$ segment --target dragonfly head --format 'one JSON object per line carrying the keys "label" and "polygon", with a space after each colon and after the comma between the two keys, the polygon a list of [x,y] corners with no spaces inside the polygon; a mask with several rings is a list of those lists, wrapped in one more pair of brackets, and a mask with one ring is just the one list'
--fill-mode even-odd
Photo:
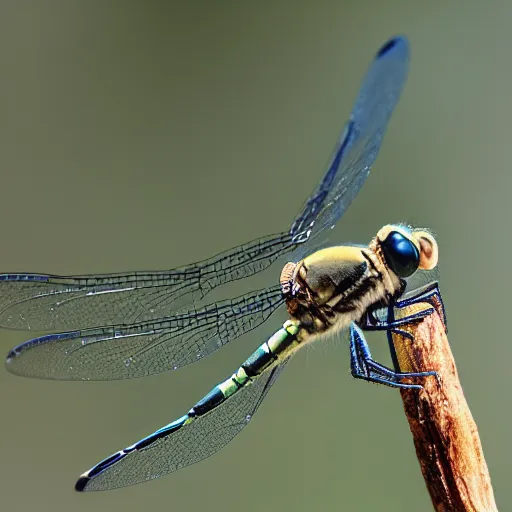
{"label": "dragonfly head", "polygon": [[387,225],[380,229],[374,241],[375,248],[382,255],[387,266],[400,278],[408,278],[418,270],[431,270],[437,265],[438,257],[438,249],[437,244],[433,236],[428,232],[424,230],[414,229],[401,225]]}

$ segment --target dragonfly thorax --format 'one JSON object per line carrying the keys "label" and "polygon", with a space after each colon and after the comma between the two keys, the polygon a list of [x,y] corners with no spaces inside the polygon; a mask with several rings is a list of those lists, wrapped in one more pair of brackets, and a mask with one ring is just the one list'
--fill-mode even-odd
{"label": "dragonfly thorax", "polygon": [[388,303],[403,287],[402,280],[387,269],[380,256],[368,247],[339,246],[320,250],[296,263],[288,263],[284,268],[281,275],[281,285],[289,314],[298,321],[308,334],[318,334],[333,329],[339,330],[348,326],[351,321],[359,320],[371,305],[378,303],[383,305]]}

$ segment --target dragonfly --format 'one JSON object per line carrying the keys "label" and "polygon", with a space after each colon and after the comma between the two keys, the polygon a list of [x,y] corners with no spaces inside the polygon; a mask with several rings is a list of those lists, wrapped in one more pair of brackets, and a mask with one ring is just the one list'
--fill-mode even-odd
{"label": "dragonfly", "polygon": [[[223,447],[246,426],[292,355],[315,340],[347,328],[350,334],[350,361],[353,377],[400,388],[421,388],[420,384],[402,382],[405,378],[434,376],[435,372],[401,373],[373,361],[362,331],[367,330],[400,331],[400,326],[421,317],[402,316],[399,320],[385,320],[377,313],[388,308],[403,308],[419,300],[433,303],[420,314],[428,314],[441,300],[436,282],[409,293],[408,284],[414,275],[437,267],[437,244],[430,232],[396,224],[383,227],[368,246],[336,246],[313,251],[313,242],[339,221],[366,181],[393,111],[399,100],[408,73],[409,45],[405,37],[393,37],[378,50],[364,78],[351,113],[334,150],[323,177],[286,232],[254,240],[209,259],[172,270],[75,276],[64,276],[30,273],[0,274],[0,327],[12,329],[59,331],[28,340],[9,351],[5,364],[9,371],[20,376],[62,380],[107,380],[141,377],[183,367],[202,358],[265,322],[277,308],[285,304],[290,318],[238,368],[233,375],[215,387],[180,418],[97,464],[79,478],[74,489],[81,491],[112,489],[150,480],[205,459]],[[282,256],[299,251],[312,253],[285,264],[278,285],[200,307],[196,304],[217,286],[261,272]]]}

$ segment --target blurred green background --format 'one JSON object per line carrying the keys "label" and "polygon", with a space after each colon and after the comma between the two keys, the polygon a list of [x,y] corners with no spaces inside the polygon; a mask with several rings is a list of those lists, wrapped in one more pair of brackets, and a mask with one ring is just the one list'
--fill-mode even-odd
{"label": "blurred green background", "polygon": [[[412,46],[411,73],[369,181],[329,239],[333,242],[368,242],[382,224],[405,220],[434,229],[440,246],[442,289],[448,313],[450,337],[464,389],[479,429],[500,510],[510,510],[510,365],[512,342],[508,333],[511,241],[510,158],[512,3],[504,1],[203,1],[189,2],[4,0],[0,5],[0,144],[2,244],[0,271],[28,270],[63,274],[170,268],[203,258],[266,234],[284,230],[320,177],[373,53],[390,35],[407,34]],[[221,452],[204,462],[159,480],[115,492],[81,495],[72,491],[76,476],[101,459],[181,415],[212,386],[224,378],[286,318],[282,310],[265,325],[191,368],[147,379],[108,383],[43,382],[17,378],[1,370],[0,500],[2,510],[41,511],[240,510],[430,511],[431,507],[397,391],[350,379],[347,345],[337,340],[319,343],[294,358],[247,429]],[[228,288],[233,294],[277,282],[280,268]],[[1,332],[2,351],[30,336],[26,333]],[[374,355],[389,361],[383,337],[371,337]]]}

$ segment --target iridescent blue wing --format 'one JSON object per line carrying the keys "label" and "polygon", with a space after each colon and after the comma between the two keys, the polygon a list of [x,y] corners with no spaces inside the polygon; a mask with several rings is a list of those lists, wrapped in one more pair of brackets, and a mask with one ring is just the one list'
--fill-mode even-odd
{"label": "iridescent blue wing", "polygon": [[15,329],[50,330],[64,330],[114,324],[129,324],[171,315],[173,311],[195,300],[203,298],[211,289],[230,281],[246,277],[265,269],[277,259],[303,244],[310,248],[311,240],[327,228],[332,227],[343,214],[362,186],[368,175],[370,166],[375,159],[391,114],[398,100],[407,75],[408,59],[408,44],[405,38],[393,38],[379,50],[363,82],[349,121],[336,147],[325,175],[287,232],[262,238],[230,250],[208,260],[169,271],[108,274],[76,276],[60,276],[40,274],[14,273],[0,275],[0,326]]}
{"label": "iridescent blue wing", "polygon": [[409,48],[407,38],[397,37],[388,41],[377,53],[363,81],[349,120],[333,153],[326,173],[315,191],[308,200],[292,225],[291,233],[295,241],[318,236],[324,229],[333,227],[345,212],[367,179],[371,166],[376,158],[386,129],[392,113],[398,102],[408,74]]}
{"label": "iridescent blue wing", "polygon": [[212,289],[227,282],[243,278],[264,270],[278,258],[295,247],[288,232],[261,238],[222,253],[212,258],[169,271],[148,271],[76,276],[64,276],[20,273],[0,274],[0,326],[4,328],[47,331],[88,328],[101,325],[128,324],[167,316],[196,300],[200,300]]}

